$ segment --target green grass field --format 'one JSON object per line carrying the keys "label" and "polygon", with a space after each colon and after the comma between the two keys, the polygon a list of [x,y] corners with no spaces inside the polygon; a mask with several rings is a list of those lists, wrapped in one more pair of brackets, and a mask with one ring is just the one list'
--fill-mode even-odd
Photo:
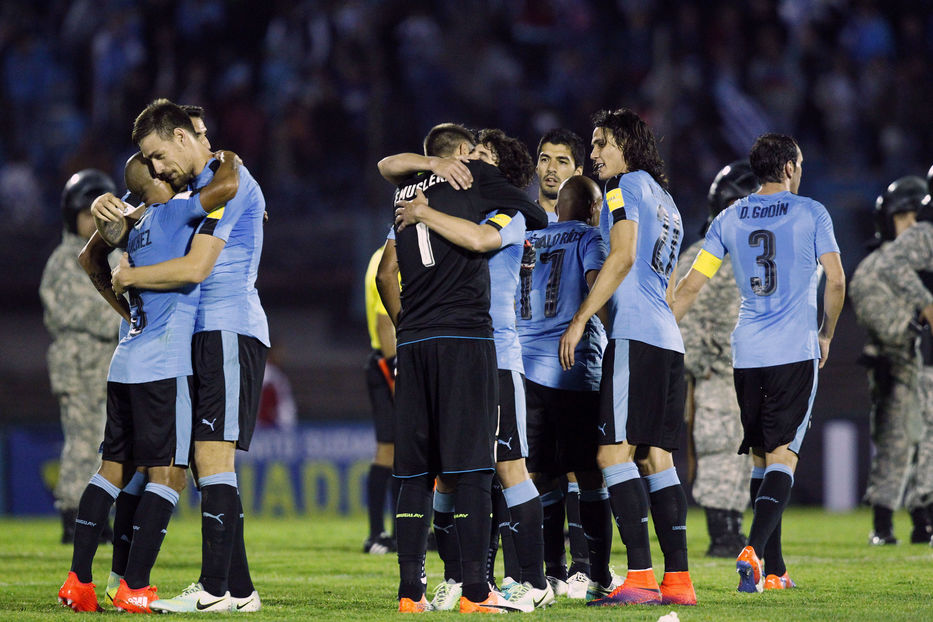
{"label": "green grass field", "polygon": [[[698,607],[638,607],[602,609],[585,608],[580,602],[563,599],[547,610],[523,615],[531,619],[570,620],[654,620],[674,609],[682,621],[831,620],[933,620],[933,547],[907,544],[877,548],[866,545],[871,516],[864,510],[848,514],[828,514],[820,510],[791,508],[784,517],[784,548],[788,569],[800,589],[751,595],[736,593],[737,578],[732,561],[706,558],[704,515],[693,509],[687,522],[692,575],[699,601]],[[365,517],[328,517],[247,519],[247,543],[253,578],[264,604],[262,611],[246,615],[253,620],[396,620],[397,565],[394,556],[371,556],[360,553],[365,533]],[[71,548],[56,543],[61,531],[55,519],[0,519],[0,620],[40,620],[73,618],[74,613],[59,606],[56,595],[70,564]],[[191,519],[173,520],[152,577],[161,594],[173,595],[197,578],[200,560],[200,523]],[[110,546],[103,546],[93,567],[101,602],[109,568]],[[434,552],[428,555],[429,591],[441,578],[442,567]],[[624,571],[624,553],[617,535],[612,559],[618,571]],[[910,519],[903,511],[894,517],[900,536],[908,536]],[[656,572],[663,566],[656,542],[652,543]],[[428,615],[446,618],[457,614],[436,612]],[[106,604],[104,615],[111,616],[116,612]]]}

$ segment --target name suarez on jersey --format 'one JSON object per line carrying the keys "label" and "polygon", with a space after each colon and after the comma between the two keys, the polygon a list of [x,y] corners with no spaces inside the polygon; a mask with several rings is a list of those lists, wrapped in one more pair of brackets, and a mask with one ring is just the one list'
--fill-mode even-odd
{"label": "name suarez on jersey", "polygon": [[742,206],[739,216],[741,219],[752,218],[759,218],[781,216],[788,214],[788,203],[782,202],[769,205],[761,206],[754,206],[750,211],[748,205]]}
{"label": "name suarez on jersey", "polygon": [[572,243],[582,239],[585,231],[570,231],[541,236],[534,239],[534,248],[538,249],[555,245]]}
{"label": "name suarez on jersey", "polygon": [[143,247],[150,245],[150,230],[141,231],[139,235],[128,245],[127,252],[132,253]]}
{"label": "name suarez on jersey", "polygon": [[427,189],[439,183],[447,183],[446,179],[433,173],[415,184],[411,184],[397,189],[395,193],[395,202],[402,200],[411,200],[416,196],[416,192],[419,187],[425,194]]}

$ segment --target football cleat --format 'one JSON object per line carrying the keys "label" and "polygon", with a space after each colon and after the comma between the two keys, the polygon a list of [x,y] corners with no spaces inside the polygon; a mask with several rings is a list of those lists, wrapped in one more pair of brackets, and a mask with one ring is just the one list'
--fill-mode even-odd
{"label": "football cleat", "polygon": [[552,589],[556,597],[566,597],[568,594],[568,585],[567,581],[551,576],[547,576],[546,578]]}
{"label": "football cleat", "polygon": [[388,533],[382,532],[378,537],[374,538],[370,537],[364,543],[363,552],[368,554],[381,555],[396,551],[396,542]]}
{"label": "football cleat", "polygon": [[741,592],[749,593],[762,592],[763,586],[764,574],[762,568],[762,564],[751,546],[746,546],[739,555],[736,561],[736,570],[740,577],[740,581],[737,590]]}
{"label": "football cleat", "polygon": [[259,611],[262,607],[258,591],[254,590],[249,596],[242,598],[238,598],[231,595],[231,602],[230,611],[246,613]]}
{"label": "football cleat", "polygon": [[695,591],[688,571],[680,572],[666,572],[660,586],[661,600],[661,604],[668,605],[696,605],[697,601]]}
{"label": "football cleat", "polygon": [[766,576],[763,587],[764,590],[775,590],[796,588],[796,585],[786,572],[780,576],[772,574]]}
{"label": "football cleat", "polygon": [[543,608],[555,603],[555,595],[550,583],[546,583],[545,588],[534,588],[529,582],[517,583],[513,582],[509,587],[503,590],[503,596],[514,606],[522,611],[532,611],[537,608]]}
{"label": "football cleat", "polygon": [[416,602],[412,599],[406,598],[400,598],[398,611],[401,613],[425,613],[434,609],[423,594],[421,600]]}
{"label": "football cleat", "polygon": [[111,571],[108,580],[107,587],[105,593],[107,599],[112,604],[118,588],[119,588],[119,582],[123,577]]}
{"label": "football cleat", "polygon": [[113,600],[114,608],[132,613],[153,613],[149,605],[158,599],[156,586],[146,586],[142,588],[134,589],[129,588],[124,578],[120,579],[118,588]]}
{"label": "football cleat", "polygon": [[529,612],[533,611],[533,607],[522,609],[511,603],[500,593],[495,591],[490,591],[488,597],[482,602],[472,602],[463,595],[460,599],[459,613],[466,613],[497,614],[521,611],[525,612]]}
{"label": "football cleat", "polygon": [[646,570],[629,571],[626,576],[625,581],[605,596],[586,602],[587,606],[613,606],[637,604],[661,604],[661,593],[651,568]]}
{"label": "football cleat", "polygon": [[566,597],[573,599],[586,599],[587,595],[587,592],[591,582],[588,576],[582,572],[577,572],[569,577],[567,580],[567,590]]}
{"label": "football cleat", "polygon": [[97,612],[102,610],[98,603],[94,583],[83,583],[79,581],[76,574],[70,571],[64,583],[58,593],[58,599],[62,606],[70,608],[76,612]]}
{"label": "football cleat", "polygon": [[434,591],[434,595],[431,601],[431,605],[434,610],[449,611],[457,609],[462,595],[462,583],[456,582],[452,579],[448,580],[437,585]]}
{"label": "football cleat", "polygon": [[232,600],[228,591],[223,596],[215,596],[204,590],[200,582],[190,584],[181,594],[173,598],[167,599],[158,599],[151,603],[150,607],[153,612],[163,613],[170,612],[174,613],[191,612],[197,613],[204,612],[213,612],[230,611]]}
{"label": "football cleat", "polygon": [[895,545],[899,543],[892,531],[882,532],[871,531],[869,537],[869,544],[873,546]]}

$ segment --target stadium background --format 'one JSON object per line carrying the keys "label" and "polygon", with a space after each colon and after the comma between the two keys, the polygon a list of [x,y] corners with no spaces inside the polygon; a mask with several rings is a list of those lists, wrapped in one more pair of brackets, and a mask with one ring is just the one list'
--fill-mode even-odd
{"label": "stadium background", "polygon": [[[123,162],[135,150],[128,137],[133,117],[155,96],[204,106],[212,144],[237,151],[263,186],[270,214],[258,286],[304,428],[298,435],[270,435],[247,466],[256,476],[256,510],[278,513],[351,511],[359,506],[363,469],[372,447],[362,369],[368,348],[361,302],[364,265],[389,225],[391,189],[376,173],[375,162],[390,152],[420,150],[421,137],[432,124],[452,119],[474,127],[501,127],[534,148],[541,133],[558,124],[590,137],[589,114],[602,107],[631,106],[649,122],[659,139],[676,201],[687,222],[686,245],[696,239],[706,214],[705,192],[721,165],[746,154],[755,136],[768,130],[792,133],[802,145],[806,165],[801,192],[828,205],[849,275],[864,255],[873,200],[890,180],[906,174],[924,174],[933,161],[933,4],[928,0],[751,0],[747,2],[651,0],[279,0],[271,2],[236,0],[6,0],[0,11],[0,269],[5,276],[0,283],[0,511],[52,511],[47,487],[55,472],[57,405],[49,390],[45,359],[48,343],[37,292],[42,267],[60,237],[59,195],[69,174],[86,166],[104,169],[121,184]],[[845,310],[828,366],[821,375],[814,421],[795,486],[794,501],[845,509],[862,494],[868,461],[868,401],[864,371],[855,364],[865,336]]]}

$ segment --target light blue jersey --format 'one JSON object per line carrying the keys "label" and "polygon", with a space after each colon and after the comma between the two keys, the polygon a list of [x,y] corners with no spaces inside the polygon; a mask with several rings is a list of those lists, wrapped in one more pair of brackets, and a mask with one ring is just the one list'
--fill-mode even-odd
{"label": "light blue jersey", "polygon": [[[239,169],[239,186],[235,197],[204,220],[197,233],[211,235],[226,242],[210,274],[201,284],[201,301],[198,311],[195,332],[222,330],[253,337],[269,347],[268,323],[255,286],[263,241],[263,222],[265,202],[261,189],[246,167],[241,165]],[[193,188],[202,188],[213,179],[217,161],[212,159],[192,184]]]}
{"label": "light blue jersey", "polygon": [[518,330],[526,376],[531,381],[550,388],[580,391],[599,391],[603,351],[606,344],[605,332],[600,322],[595,316],[589,320],[583,335],[575,350],[575,363],[571,370],[563,371],[559,359],[559,342],[570,321],[589,291],[585,276],[588,271],[601,269],[608,253],[597,229],[579,221],[552,222],[546,229],[532,232],[528,239],[535,249],[536,261],[531,275],[523,278],[519,290],[519,304],[516,310]]}
{"label": "light blue jersey", "polygon": [[636,222],[638,226],[636,255],[633,267],[608,302],[610,322],[609,338],[635,340],[665,349],[683,353],[684,349],[682,337],[666,298],[666,291],[680,251],[683,230],[681,217],[670,195],[646,172],[639,170],[611,178],[606,182],[600,228],[604,242],[610,247],[610,230],[615,223],[625,220]]}
{"label": "light blue jersey", "polygon": [[488,261],[490,280],[490,314],[493,325],[498,368],[523,373],[522,352],[516,328],[515,305],[515,294],[518,284],[525,233],[525,217],[520,213],[516,213],[508,224],[499,231],[502,241],[499,249],[491,254]]}
{"label": "light blue jersey", "polygon": [[[706,236],[703,251],[720,260],[730,252],[735,277],[742,299],[737,323],[732,335],[733,367],[738,368],[766,367],[820,358],[817,328],[817,288],[820,275],[818,258],[826,252],[839,252],[830,216],[823,205],[811,199],[787,191],[768,195],[754,194],[739,200],[720,214],[713,222]],[[702,252],[697,262],[703,261]]]}
{"label": "light blue jersey", "polygon": [[[191,342],[199,300],[199,285],[189,285],[174,291],[161,291],[129,289],[131,323],[121,325],[121,338],[112,358],[108,377],[109,381],[128,384],[134,384],[192,375]],[[200,202],[200,195],[186,192],[178,195],[165,204],[155,204],[149,207],[128,234],[127,243],[130,264],[134,266],[148,266],[182,256],[188,251],[192,236],[205,214]]]}

